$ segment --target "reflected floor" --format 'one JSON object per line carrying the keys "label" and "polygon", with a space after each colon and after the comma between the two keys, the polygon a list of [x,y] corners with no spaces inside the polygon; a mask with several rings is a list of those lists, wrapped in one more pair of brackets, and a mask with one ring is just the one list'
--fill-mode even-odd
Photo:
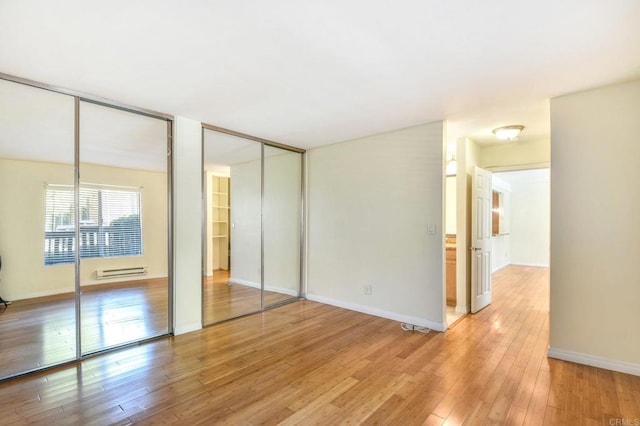
{"label": "reflected floor", "polygon": [[[204,291],[203,293],[204,301],[203,324],[210,324],[251,313],[257,312],[261,310],[261,304],[260,289],[236,283],[229,284],[230,271],[220,270],[215,270],[212,276],[204,277]],[[265,291],[265,305],[269,306],[295,298],[294,296],[270,291]]]}
{"label": "reflected floor", "polygon": [[[5,377],[74,359],[76,355],[75,299],[73,292],[58,295],[15,301],[7,308],[0,308],[0,377]],[[85,353],[145,338],[168,333],[168,295],[166,279],[123,282],[92,286],[83,288],[82,303],[82,346]]]}
{"label": "reflected floor", "polygon": [[457,313],[454,306],[446,306],[446,316],[448,328],[452,328],[464,315],[465,314]]}

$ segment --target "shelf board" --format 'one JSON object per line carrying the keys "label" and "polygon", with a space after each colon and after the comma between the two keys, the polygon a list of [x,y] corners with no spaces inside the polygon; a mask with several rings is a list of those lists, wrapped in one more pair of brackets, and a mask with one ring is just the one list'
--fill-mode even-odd
{"label": "shelf board", "polygon": [[213,208],[229,209],[231,207],[229,206],[222,206],[214,205]]}
{"label": "shelf board", "polygon": [[228,221],[223,221],[217,220],[219,221],[212,221],[212,223],[228,223]]}
{"label": "shelf board", "polygon": [[229,236],[225,235],[216,235],[212,236],[212,238],[226,238]]}
{"label": "shelf board", "polygon": [[213,194],[216,195],[228,195],[228,193],[226,192],[215,192],[214,190]]}

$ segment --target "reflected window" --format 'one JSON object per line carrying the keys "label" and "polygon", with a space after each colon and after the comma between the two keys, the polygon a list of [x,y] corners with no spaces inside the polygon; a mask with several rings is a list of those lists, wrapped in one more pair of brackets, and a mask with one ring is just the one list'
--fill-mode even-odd
{"label": "reflected window", "polygon": [[[81,258],[93,258],[142,255],[142,228],[140,211],[141,201],[141,192],[137,189],[111,189],[82,186],[80,190],[80,237],[79,246]],[[45,233],[44,260],[45,266],[64,263],[73,263],[75,259],[74,192],[72,187],[59,185],[47,185],[45,192]]]}

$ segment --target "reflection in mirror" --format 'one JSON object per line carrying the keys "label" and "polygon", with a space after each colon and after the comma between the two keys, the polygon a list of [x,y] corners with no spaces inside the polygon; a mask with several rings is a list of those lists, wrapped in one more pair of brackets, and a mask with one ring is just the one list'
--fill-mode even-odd
{"label": "reflection in mirror", "polygon": [[300,280],[300,244],[301,210],[301,168],[302,154],[269,146],[265,146],[264,159],[264,190],[263,213],[265,306],[272,306],[299,296]]}
{"label": "reflection in mirror", "polygon": [[79,204],[80,238],[81,328],[83,354],[168,333],[169,329],[168,308],[169,286],[168,280],[167,133],[167,121],[86,102],[80,102],[80,195]]}
{"label": "reflection in mirror", "polygon": [[[49,185],[55,183],[68,188],[74,185],[74,98],[64,95],[0,79],[0,297],[13,302],[7,307],[0,303],[0,378],[7,377],[74,359],[76,355],[75,273],[73,263],[59,264],[51,261],[57,257],[73,257],[73,240],[74,218],[73,211],[65,210],[49,215],[50,207],[61,201],[55,194],[47,192]],[[69,199],[73,205],[73,192]]]}
{"label": "reflection in mirror", "polygon": [[210,130],[203,130],[203,189],[206,199],[203,235],[203,324],[210,324],[261,310],[261,144],[250,140]]}
{"label": "reflection in mirror", "polygon": [[509,218],[507,213],[509,209],[508,205],[509,203],[509,194],[504,192],[493,190],[492,195],[492,236],[509,234]]}

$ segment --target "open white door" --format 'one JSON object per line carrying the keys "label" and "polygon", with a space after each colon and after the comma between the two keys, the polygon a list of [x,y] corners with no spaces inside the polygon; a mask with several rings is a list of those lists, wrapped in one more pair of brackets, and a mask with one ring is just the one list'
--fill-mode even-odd
{"label": "open white door", "polygon": [[474,170],[472,185],[472,195],[471,258],[471,312],[475,313],[490,304],[492,300],[491,261],[491,219],[492,197],[492,173],[476,166]]}

